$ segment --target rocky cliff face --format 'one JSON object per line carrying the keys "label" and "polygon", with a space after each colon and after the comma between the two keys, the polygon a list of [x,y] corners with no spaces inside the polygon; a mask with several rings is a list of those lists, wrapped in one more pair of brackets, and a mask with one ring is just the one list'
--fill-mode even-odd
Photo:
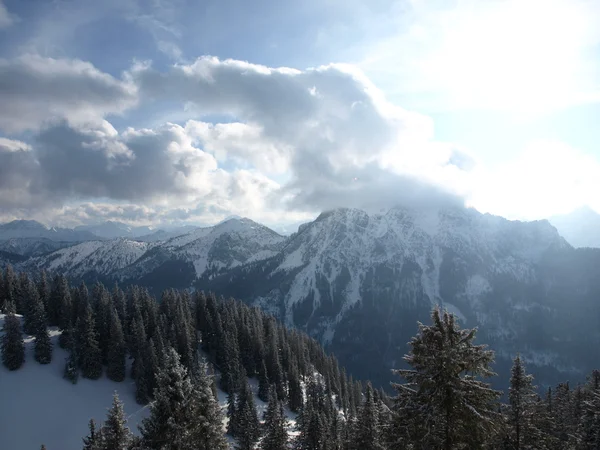
{"label": "rocky cliff face", "polygon": [[415,333],[417,320],[427,321],[432,304],[440,304],[456,314],[465,326],[480,328],[479,339],[498,351],[498,371],[507,373],[510,358],[519,351],[543,383],[576,376],[598,362],[584,348],[600,343],[600,307],[597,300],[600,252],[574,250],[547,221],[516,222],[466,209],[419,211],[396,208],[377,214],[368,214],[360,210],[342,209],[325,213],[290,237],[282,250],[275,257],[227,271],[219,276],[201,280],[197,286],[242,298],[282,316],[289,324],[305,330],[328,345],[354,375],[384,382],[391,379],[389,369],[400,366],[409,340]]}

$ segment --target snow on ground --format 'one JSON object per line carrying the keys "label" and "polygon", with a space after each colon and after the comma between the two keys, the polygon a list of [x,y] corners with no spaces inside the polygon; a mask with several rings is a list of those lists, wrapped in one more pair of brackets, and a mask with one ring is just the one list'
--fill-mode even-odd
{"label": "snow on ground", "polygon": [[82,438],[88,434],[88,423],[91,417],[98,422],[105,421],[107,411],[111,404],[113,394],[116,390],[124,404],[130,427],[136,433],[138,423],[147,415],[148,409],[135,403],[135,388],[131,378],[119,384],[104,377],[98,380],[79,379],[78,383],[74,385],[63,378],[63,371],[68,353],[58,346],[58,332],[54,329],[51,333],[54,344],[53,361],[47,365],[41,365],[34,360],[32,338],[26,338],[26,360],[24,365],[16,371],[10,371],[1,364],[0,369],[0,447],[7,450],[20,450],[39,449],[42,443],[49,450],[80,450],[82,446]]}
{"label": "snow on ground", "polygon": [[[104,421],[115,390],[123,402],[130,429],[138,435],[137,425],[149,414],[149,406],[140,406],[135,402],[135,383],[129,378],[120,383],[110,381],[104,376],[98,380],[90,380],[80,377],[78,383],[74,385],[63,378],[63,371],[68,353],[57,345],[59,333],[54,327],[50,331],[54,345],[53,360],[49,365],[41,365],[33,359],[33,338],[26,336],[26,360],[24,365],[16,371],[10,371],[0,364],[0,449],[5,450],[22,450],[39,449],[42,443],[49,450],[80,450],[82,446],[82,438],[88,434],[88,422],[93,417],[98,424]],[[227,407],[227,394],[219,390],[217,395],[224,415]],[[268,404],[255,397],[259,418],[261,419]],[[296,415],[285,408],[286,414],[290,422],[290,434],[294,435],[293,429]],[[258,381],[250,378],[249,383],[256,395],[258,389]],[[0,331],[3,327],[4,316],[0,314]]]}

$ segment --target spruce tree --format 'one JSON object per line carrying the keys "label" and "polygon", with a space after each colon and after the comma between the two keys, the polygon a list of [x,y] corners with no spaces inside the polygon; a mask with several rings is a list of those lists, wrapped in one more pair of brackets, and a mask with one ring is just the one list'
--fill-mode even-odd
{"label": "spruce tree", "polygon": [[264,436],[260,444],[260,450],[283,450],[287,449],[288,438],[287,429],[287,422],[282,403],[278,399],[274,386],[269,389],[269,399],[267,409],[265,412]]}
{"label": "spruce tree", "polygon": [[69,352],[69,355],[66,361],[63,377],[68,380],[75,384],[77,383],[79,376],[79,365],[78,361],[79,359],[77,354],[77,350],[74,346]]}
{"label": "spruce tree", "polygon": [[123,404],[120,400],[116,392],[114,393],[112,406],[107,415],[107,419],[101,428],[101,445],[99,450],[126,450],[132,438],[131,432],[127,426],[127,422],[123,408]]}
{"label": "spruce tree", "polygon": [[265,362],[263,360],[260,366],[258,374],[258,391],[257,395],[259,399],[265,402],[269,400],[269,390],[270,392],[269,381],[267,375],[267,371]]}
{"label": "spruce tree", "polygon": [[354,443],[357,448],[368,450],[381,450],[384,448],[382,442],[382,431],[380,427],[378,407],[374,398],[373,388],[370,383],[367,383],[365,395],[365,399],[358,412],[357,423],[354,433]]}
{"label": "spruce tree", "polygon": [[220,423],[220,415],[208,382],[198,379],[193,382],[189,376],[186,369],[181,363],[178,353],[171,346],[166,352],[164,362],[158,376],[158,385],[155,391],[155,398],[150,407],[150,416],[144,419],[140,428],[141,438],[141,448],[148,450],[166,450],[204,449],[226,450]]}
{"label": "spruce tree", "polygon": [[496,400],[501,394],[477,378],[495,375],[489,367],[494,359],[494,353],[481,345],[473,345],[476,329],[461,329],[455,322],[455,317],[447,312],[442,313],[437,306],[431,316],[433,324],[429,326],[419,323],[419,334],[410,341],[411,351],[404,359],[413,368],[394,372],[407,380],[407,384],[393,384],[399,395],[395,399],[396,422],[395,433],[399,442],[406,441],[419,442],[424,446],[449,450],[462,447],[477,448],[482,445],[485,438],[493,429],[497,414]]}
{"label": "spruce tree", "polygon": [[223,424],[223,418],[217,398],[213,394],[212,387],[214,383],[213,377],[209,376],[207,365],[202,361],[198,361],[198,370],[196,370],[192,378],[192,383],[194,391],[194,400],[196,427],[194,431],[196,437],[194,443],[194,449],[199,450],[227,450],[229,447],[227,440],[224,435]]}
{"label": "spruce tree", "polygon": [[102,368],[101,355],[95,328],[93,314],[89,303],[85,308],[82,315],[77,320],[76,341],[77,351],[79,358],[79,364],[83,378],[98,379],[102,374]]}
{"label": "spruce tree", "polygon": [[34,348],[34,356],[35,360],[41,364],[48,364],[51,362],[52,358],[53,345],[46,325],[45,320],[39,322],[36,326],[37,328],[34,335],[35,339]]}
{"label": "spruce tree", "polygon": [[120,382],[124,380],[126,375],[126,347],[124,335],[121,322],[115,309],[113,309],[110,320],[108,352],[107,359],[107,377],[113,381]]}
{"label": "spruce tree", "polygon": [[237,446],[238,450],[252,450],[260,436],[259,422],[253,394],[246,380],[242,385],[237,401],[235,414]]}
{"label": "spruce tree", "polygon": [[[25,347],[21,329],[20,319],[13,313],[11,312],[4,316],[3,334],[1,343],[2,351],[2,362],[10,371],[19,369],[23,364],[25,360]],[[9,309],[12,309],[11,302],[9,302]]]}
{"label": "spruce tree", "polygon": [[509,392],[509,399],[508,422],[511,432],[510,438],[513,448],[517,450],[524,448],[529,448],[535,443],[537,434],[533,424],[534,407],[536,400],[535,386],[533,386],[533,376],[526,373],[524,365],[519,355],[514,358],[511,373]]}
{"label": "spruce tree", "polygon": [[96,429],[96,424],[94,419],[90,419],[88,426],[89,428],[89,433],[83,440],[84,445],[83,450],[99,450],[100,440],[98,431]]}

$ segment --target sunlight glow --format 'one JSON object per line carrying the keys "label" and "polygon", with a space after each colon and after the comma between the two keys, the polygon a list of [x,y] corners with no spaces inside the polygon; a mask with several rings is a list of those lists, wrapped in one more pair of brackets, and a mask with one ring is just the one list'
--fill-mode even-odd
{"label": "sunlight glow", "polygon": [[468,13],[448,20],[449,29],[438,54],[429,61],[429,70],[438,70],[453,101],[466,106],[475,105],[506,110],[524,114],[535,114],[570,101],[569,99],[578,94],[579,75],[583,64],[583,50],[591,20],[576,3],[567,1],[513,0],[500,2],[483,2],[483,7],[470,9]]}

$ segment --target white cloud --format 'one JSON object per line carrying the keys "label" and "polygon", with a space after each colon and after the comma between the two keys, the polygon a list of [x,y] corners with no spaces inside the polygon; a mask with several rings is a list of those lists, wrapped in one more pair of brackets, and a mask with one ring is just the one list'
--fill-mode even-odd
{"label": "white cloud", "polygon": [[27,54],[11,60],[0,59],[0,84],[2,88],[2,104],[11,106],[0,108],[0,130],[9,133],[17,133],[25,130],[38,129],[45,124],[64,119],[75,125],[92,121],[99,122],[107,114],[121,113],[136,104],[137,95],[135,86],[115,78],[96,69],[92,64],[77,60],[45,58],[37,55]]}
{"label": "white cloud", "polygon": [[4,5],[2,0],[0,0],[0,29],[6,28],[12,25],[15,21],[14,16],[9,13],[5,5]]}

